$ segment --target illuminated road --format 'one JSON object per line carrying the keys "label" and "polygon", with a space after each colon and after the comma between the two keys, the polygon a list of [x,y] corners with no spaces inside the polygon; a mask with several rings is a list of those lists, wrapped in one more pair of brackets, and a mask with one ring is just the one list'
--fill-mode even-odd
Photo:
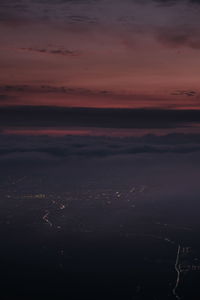
{"label": "illuminated road", "polygon": [[43,220],[49,224],[50,227],[51,225],[51,228],[53,224],[49,221],[48,217],[50,213],[47,209],[43,217]]}
{"label": "illuminated road", "polygon": [[178,292],[176,292],[179,285],[180,280],[180,276],[181,272],[179,268],[179,259],[181,246],[179,245],[178,247],[176,259],[175,264],[175,269],[177,273],[177,277],[175,287],[174,285],[173,292],[174,296],[178,299],[181,299],[177,293]]}

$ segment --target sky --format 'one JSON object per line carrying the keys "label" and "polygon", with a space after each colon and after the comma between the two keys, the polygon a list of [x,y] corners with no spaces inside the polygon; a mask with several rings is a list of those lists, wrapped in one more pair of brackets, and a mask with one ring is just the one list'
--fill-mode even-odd
{"label": "sky", "polygon": [[[160,133],[179,132],[185,132],[198,131],[200,100],[199,82],[200,74],[200,22],[199,18],[200,8],[200,1],[158,0],[47,0],[40,1],[34,0],[2,0],[0,7],[0,34],[1,38],[0,53],[0,113],[3,117],[0,122],[0,131],[8,133],[47,133],[102,134],[123,135],[151,133]],[[119,131],[126,128],[123,133]]]}

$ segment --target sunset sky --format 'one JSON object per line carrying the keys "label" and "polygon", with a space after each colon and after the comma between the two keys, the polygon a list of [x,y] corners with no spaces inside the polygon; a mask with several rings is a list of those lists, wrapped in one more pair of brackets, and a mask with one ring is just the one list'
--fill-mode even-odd
{"label": "sunset sky", "polygon": [[[61,111],[72,107],[76,113],[71,127],[88,127],[88,123],[80,124],[80,108],[95,109],[95,114],[99,113],[103,124],[105,114],[112,119],[112,109],[116,109],[120,120],[122,108],[134,111],[138,109],[150,110],[147,118],[140,112],[138,119],[155,119],[155,110],[160,110],[163,115],[167,111],[169,123],[171,116],[170,111],[189,110],[192,115],[194,110],[200,110],[200,93],[199,89],[200,71],[200,1],[158,0],[126,0],[122,1],[114,0],[2,0],[0,12],[0,34],[1,38],[0,53],[0,101],[1,109],[0,114],[4,114],[8,124],[14,130],[10,121],[14,116],[29,112],[33,109],[33,113],[37,117],[41,106],[47,106],[44,120],[49,118],[49,108],[60,107]],[[185,113],[183,118],[178,116],[178,122],[188,122],[188,117]],[[199,116],[194,119],[190,115],[189,121],[193,125],[198,123]],[[1,120],[1,128],[5,130],[5,124]],[[139,127],[134,125],[123,126],[123,121],[121,127]],[[28,122],[20,125],[28,127]],[[86,113],[81,109],[81,116]],[[54,115],[59,119],[58,112]],[[18,125],[16,121],[14,128]]]}

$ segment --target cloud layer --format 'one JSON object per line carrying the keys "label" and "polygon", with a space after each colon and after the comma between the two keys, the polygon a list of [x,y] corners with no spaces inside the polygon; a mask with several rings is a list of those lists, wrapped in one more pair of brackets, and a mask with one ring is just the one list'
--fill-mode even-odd
{"label": "cloud layer", "polygon": [[90,137],[72,136],[56,137],[42,136],[38,137],[30,136],[23,136],[1,135],[0,158],[0,162],[12,160],[21,161],[43,161],[52,162],[65,160],[71,157],[78,158],[102,158],[118,156],[151,155],[163,155],[170,154],[174,155],[181,154],[188,154],[200,151],[200,135],[170,134],[172,135],[161,136],[147,135],[142,137],[122,138]]}

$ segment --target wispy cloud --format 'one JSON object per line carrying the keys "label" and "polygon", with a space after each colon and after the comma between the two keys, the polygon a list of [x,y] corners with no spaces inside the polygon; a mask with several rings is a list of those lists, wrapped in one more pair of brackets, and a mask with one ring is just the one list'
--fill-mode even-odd
{"label": "wispy cloud", "polygon": [[5,104],[8,102],[13,100],[17,98],[15,97],[10,95],[4,94],[0,94],[0,103]]}
{"label": "wispy cloud", "polygon": [[12,92],[37,93],[55,93],[70,94],[89,95],[116,95],[114,92],[107,90],[90,89],[78,87],[76,88],[68,86],[62,86],[48,85],[42,84],[44,85],[4,85],[0,86],[0,91],[5,92]]}
{"label": "wispy cloud", "polygon": [[65,56],[69,56],[76,57],[81,55],[82,54],[78,51],[70,50],[66,49],[44,48],[34,48],[28,47],[30,48],[20,48],[19,50],[27,52],[31,52],[35,53],[44,54],[56,55]]}
{"label": "wispy cloud", "polygon": [[182,96],[184,95],[189,97],[193,97],[197,95],[197,91],[191,90],[177,90],[173,92],[172,91],[171,95],[178,96]]}
{"label": "wispy cloud", "polygon": [[192,27],[188,25],[183,25],[185,26],[168,26],[158,29],[156,35],[157,40],[164,45],[170,47],[177,48],[186,47],[199,50],[200,48],[200,42],[199,33],[200,35],[199,27]]}

